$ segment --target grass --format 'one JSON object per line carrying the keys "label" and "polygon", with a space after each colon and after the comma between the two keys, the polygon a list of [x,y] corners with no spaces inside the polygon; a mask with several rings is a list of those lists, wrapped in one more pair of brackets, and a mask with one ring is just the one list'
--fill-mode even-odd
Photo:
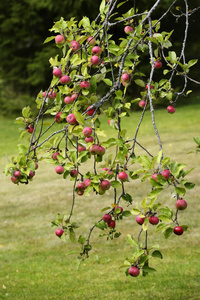
{"label": "grass", "polygon": [[[200,105],[180,107],[174,115],[167,114],[165,110],[157,110],[155,114],[160,135],[163,142],[164,154],[179,162],[185,162],[189,168],[196,166],[195,170],[188,175],[188,179],[196,184],[195,189],[189,191],[186,197],[188,204],[187,210],[181,213],[181,220],[189,225],[189,230],[181,236],[171,236],[168,240],[153,231],[149,244],[159,244],[164,257],[162,261],[155,258],[151,265],[158,271],[146,277],[132,278],[126,277],[123,269],[118,268],[123,262],[126,257],[130,257],[132,249],[125,239],[127,232],[137,236],[139,227],[135,223],[135,217],[128,218],[118,224],[122,236],[118,239],[111,241],[98,238],[99,230],[93,232],[92,243],[93,247],[90,257],[78,270],[76,256],[66,256],[66,252],[71,249],[80,249],[77,245],[70,242],[65,244],[56,237],[50,223],[55,217],[58,212],[67,212],[70,208],[72,196],[71,183],[67,180],[60,179],[54,172],[54,166],[41,163],[33,182],[26,186],[17,186],[11,183],[9,178],[5,178],[4,174],[0,172],[1,186],[0,217],[1,222],[0,241],[0,299],[52,299],[83,300],[88,299],[92,300],[109,298],[122,299],[168,299],[193,300],[200,299],[199,270],[200,266],[199,259],[200,250],[199,217],[200,207],[199,200],[200,188],[199,167],[200,155],[186,153],[196,148],[192,136],[199,136],[199,116]],[[87,233],[88,229],[101,217],[100,208],[112,204],[112,193],[109,189],[104,196],[78,197],[73,218],[81,225],[77,231]],[[0,136],[0,167],[2,171],[6,162],[5,155],[15,154],[18,135],[17,128],[10,119],[0,118],[1,131]],[[159,151],[151,123],[151,116],[147,112],[139,134],[138,141],[149,148],[154,155]],[[138,181],[126,185],[136,204],[150,188],[145,191],[144,185]],[[124,122],[124,126],[128,129],[130,137],[139,119],[140,113],[134,113],[131,121],[127,118]],[[161,200],[173,208],[172,200],[168,201],[169,195],[164,194]],[[104,121],[103,126],[110,136],[114,135],[112,131]],[[146,154],[137,148],[135,154]]]}

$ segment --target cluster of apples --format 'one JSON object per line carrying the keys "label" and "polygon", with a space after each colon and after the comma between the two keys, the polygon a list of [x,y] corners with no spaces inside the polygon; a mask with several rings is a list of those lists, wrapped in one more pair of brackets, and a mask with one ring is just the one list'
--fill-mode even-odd
{"label": "cluster of apples", "polygon": [[115,211],[117,210],[120,212],[116,215],[122,214],[123,210],[123,208],[119,206],[116,206],[114,209],[114,213],[113,211],[112,215],[107,213],[108,214],[104,214],[104,217],[103,215],[102,219],[106,224],[106,225],[112,229],[114,229],[116,225]]}
{"label": "cluster of apples", "polygon": [[[31,171],[30,169],[29,175],[28,175],[19,169],[13,171],[13,175],[11,176],[11,180],[14,184],[18,184],[19,182],[24,183],[24,180],[27,180],[25,181],[27,184],[28,180],[32,179],[35,175],[35,171]],[[35,162],[35,170],[38,169],[38,163]]]}

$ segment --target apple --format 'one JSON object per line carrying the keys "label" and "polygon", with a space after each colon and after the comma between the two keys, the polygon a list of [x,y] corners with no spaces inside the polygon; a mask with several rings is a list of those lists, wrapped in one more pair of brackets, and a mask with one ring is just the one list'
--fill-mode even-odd
{"label": "apple", "polygon": [[128,180],[128,176],[127,173],[123,172],[121,172],[118,174],[118,178],[123,182],[127,181]]}
{"label": "apple", "polygon": [[84,194],[84,190],[77,190],[77,194],[80,196],[82,196]]}
{"label": "apple", "polygon": [[81,182],[77,184],[77,189],[83,191],[85,190],[85,186],[83,182]]}
{"label": "apple", "polygon": [[151,177],[156,180],[157,180],[157,175],[159,174],[155,173],[151,176]]}
{"label": "apple", "polygon": [[101,156],[105,154],[105,148],[101,146],[99,146],[99,155],[101,155]]}
{"label": "apple", "polygon": [[74,101],[75,101],[78,96],[77,94],[72,94],[71,98],[73,102]]}
{"label": "apple", "polygon": [[57,156],[61,154],[59,152],[55,152],[52,157],[54,160],[58,160]]}
{"label": "apple", "polygon": [[123,208],[119,206],[117,206],[113,209],[115,210],[120,209],[120,213],[124,212],[123,211]]}
{"label": "apple", "polygon": [[133,276],[131,277],[135,277],[139,276],[140,272],[140,271],[137,267],[131,266],[128,271],[129,275]]}
{"label": "apple", "polygon": [[175,108],[172,106],[170,104],[167,108],[168,113],[172,114],[175,113]]}
{"label": "apple", "polygon": [[39,166],[38,167],[38,163],[35,162],[35,170],[37,170]]}
{"label": "apple", "polygon": [[95,155],[100,153],[99,146],[95,144],[94,144],[90,146],[89,151],[92,155]]}
{"label": "apple", "polygon": [[160,61],[155,61],[155,69],[160,69],[162,66],[162,62]]}
{"label": "apple", "polygon": [[18,178],[14,177],[16,176],[11,176],[11,181],[14,183],[18,183]]}
{"label": "apple", "polygon": [[27,131],[30,133],[33,133],[34,127],[31,126],[33,125],[28,125]]}
{"label": "apple", "polygon": [[74,169],[70,171],[70,176],[74,178],[76,178],[78,175],[78,171],[75,169]]}
{"label": "apple", "polygon": [[118,125],[118,122],[113,120],[114,119],[110,119],[109,118],[108,123],[109,126],[114,125]]}
{"label": "apple", "polygon": [[55,40],[56,44],[61,45],[63,45],[65,41],[65,39],[63,35],[57,35],[55,38]]}
{"label": "apple", "polygon": [[102,218],[104,222],[109,223],[112,221],[112,218],[110,214],[105,214]]}
{"label": "apple", "polygon": [[72,125],[76,124],[76,122],[77,122],[75,117],[73,113],[72,113],[68,115],[66,119],[68,123]]}
{"label": "apple", "polygon": [[58,93],[53,93],[51,90],[48,94],[48,97],[51,99],[55,99],[57,94]]}
{"label": "apple", "polygon": [[[150,89],[154,89],[154,86],[152,85],[150,85]],[[146,88],[148,91],[149,86],[147,83]]]}
{"label": "apple", "polygon": [[161,174],[163,176],[164,176],[166,180],[168,180],[170,176],[171,173],[170,172],[168,169],[164,169]]}
{"label": "apple", "polygon": [[90,43],[88,44],[92,46],[95,45],[96,41],[96,39],[91,37],[91,36],[87,38],[87,42]]}
{"label": "apple", "polygon": [[83,182],[83,183],[86,189],[88,186],[90,186],[91,182],[91,180],[89,179],[85,179]]}
{"label": "apple", "polygon": [[108,190],[109,189],[111,185],[109,181],[108,180],[104,180],[101,182],[101,186],[103,190]]}
{"label": "apple", "polygon": [[28,179],[30,179],[34,177],[35,175],[36,174],[32,171],[30,171],[28,177]]}
{"label": "apple", "polygon": [[57,166],[55,169],[56,173],[59,174],[63,174],[64,172],[64,167],[62,166]]}
{"label": "apple", "polygon": [[86,143],[93,143],[94,139],[91,135],[90,137],[86,137],[85,140]]}
{"label": "apple", "polygon": [[59,124],[61,121],[61,116],[62,112],[58,112],[55,116],[55,122]]}
{"label": "apple", "polygon": [[116,223],[114,222],[116,221],[112,220],[106,224],[108,225],[106,226],[113,228],[115,228]]}
{"label": "apple", "polygon": [[98,65],[100,62],[100,60],[98,56],[95,55],[90,58],[90,63],[91,61],[92,65]]}
{"label": "apple", "polygon": [[132,29],[134,28],[130,26],[127,26],[124,28],[124,32],[127,34],[131,33],[134,29]]}
{"label": "apple", "polygon": [[150,216],[149,219],[149,223],[151,223],[153,225],[157,225],[159,222],[159,218],[155,216]]}
{"label": "apple", "polygon": [[16,171],[15,170],[14,175],[16,178],[21,178],[21,174],[20,171]]}
{"label": "apple", "polygon": [[80,153],[84,151],[86,151],[86,147],[79,145],[78,146],[78,152]]}
{"label": "apple", "polygon": [[140,217],[140,215],[137,215],[136,218],[136,222],[140,225],[142,225],[143,224],[146,217]]}
{"label": "apple", "polygon": [[[92,116],[94,113],[95,112],[95,108],[91,108],[91,109],[89,109],[91,106],[87,107],[87,109],[88,111],[87,111],[87,115]],[[88,109],[89,109],[89,110]]]}
{"label": "apple", "polygon": [[62,71],[58,68],[54,68],[53,73],[54,76],[57,77],[61,77],[62,75]]}
{"label": "apple", "polygon": [[71,80],[71,78],[67,75],[62,75],[64,76],[60,77],[60,83],[63,84],[69,83]]}
{"label": "apple", "polygon": [[146,102],[143,100],[142,99],[139,103],[139,105],[142,109],[143,108],[146,106]]}
{"label": "apple", "polygon": [[96,46],[95,45],[92,49],[92,53],[95,55],[97,55],[97,56],[101,54],[102,51],[100,47]]}
{"label": "apple", "polygon": [[83,130],[83,135],[86,137],[90,137],[92,134],[92,128],[88,127],[85,127]]}
{"label": "apple", "polygon": [[73,52],[77,51],[80,47],[80,44],[76,41],[72,41],[71,44],[71,48]]}
{"label": "apple", "polygon": [[63,235],[64,231],[64,230],[58,228],[57,230],[56,228],[55,234],[59,237],[61,237]]}
{"label": "apple", "polygon": [[173,231],[175,231],[173,232],[177,235],[182,235],[183,233],[183,227],[179,226],[176,226]]}
{"label": "apple", "polygon": [[102,171],[107,171],[107,174],[110,175],[114,175],[113,171],[107,168],[103,168]]}
{"label": "apple", "polygon": [[130,77],[129,78],[129,73],[124,73],[121,77],[122,81],[127,82],[129,81]]}
{"label": "apple", "polygon": [[80,84],[80,88],[83,89],[89,89],[90,87],[90,83],[87,81],[82,81]]}
{"label": "apple", "polygon": [[67,96],[64,98],[64,102],[67,104],[71,104],[69,103],[73,102],[72,98],[68,96]]}
{"label": "apple", "polygon": [[187,202],[183,199],[181,198],[177,200],[175,204],[177,210],[185,210],[187,207]]}

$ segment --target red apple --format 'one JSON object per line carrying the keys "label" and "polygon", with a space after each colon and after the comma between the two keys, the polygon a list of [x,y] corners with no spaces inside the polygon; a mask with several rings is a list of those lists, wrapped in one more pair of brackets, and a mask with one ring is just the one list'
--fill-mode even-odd
{"label": "red apple", "polygon": [[15,170],[14,175],[16,178],[21,178],[21,174],[20,171],[16,171]]}
{"label": "red apple", "polygon": [[72,94],[71,98],[73,102],[74,101],[75,101],[78,95],[76,94]]}
{"label": "red apple", "polygon": [[84,194],[84,190],[77,190],[77,194],[80,196],[82,196]]}
{"label": "red apple", "polygon": [[39,165],[38,167],[38,163],[35,162],[35,170],[38,169]]}
{"label": "red apple", "polygon": [[90,186],[91,182],[91,180],[89,179],[85,179],[83,182],[86,189],[88,186]]}
{"label": "red apple", "polygon": [[155,173],[151,176],[151,177],[156,180],[157,180],[157,175],[159,174]]}
{"label": "red apple", "polygon": [[92,49],[92,53],[95,55],[97,55],[97,56],[101,54],[102,51],[100,47],[96,46],[95,45]]}
{"label": "red apple", "polygon": [[89,151],[92,155],[100,154],[99,153],[99,146],[95,144],[94,144],[90,146]]}
{"label": "red apple", "polygon": [[62,166],[57,166],[55,169],[56,173],[59,174],[63,174],[64,172],[64,167]]}
{"label": "red apple", "polygon": [[118,174],[118,178],[123,182],[128,180],[128,176],[127,173],[123,172],[121,172]]}
{"label": "red apple", "polygon": [[[150,89],[154,89],[154,86],[152,85],[150,85]],[[149,84],[148,85],[147,83],[146,88],[148,91]]]}
{"label": "red apple", "polygon": [[63,235],[64,231],[64,230],[58,228],[57,230],[56,228],[55,234],[59,237],[61,237]]}
{"label": "red apple", "polygon": [[73,52],[77,51],[80,47],[80,44],[76,41],[72,41],[71,44],[71,48]]}
{"label": "red apple", "polygon": [[75,169],[74,169],[70,171],[70,176],[74,178],[76,178],[78,175],[78,171]]}
{"label": "red apple", "polygon": [[109,189],[111,185],[109,181],[108,180],[104,180],[101,182],[101,186],[103,190],[108,190]]}
{"label": "red apple", "polygon": [[127,34],[131,33],[134,29],[132,29],[134,28],[130,26],[127,26],[124,28],[124,32]]}
{"label": "red apple", "polygon": [[83,190],[81,191],[85,190],[85,186],[83,182],[81,182],[77,184],[77,189],[79,190]]}
{"label": "red apple", "polygon": [[140,215],[137,215],[136,220],[136,222],[140,225],[142,225],[143,224],[146,217],[140,217]]}
{"label": "red apple", "polygon": [[86,137],[90,137],[92,134],[92,128],[88,127],[85,127],[83,130],[83,135]]}
{"label": "red apple", "polygon": [[130,77],[129,78],[129,73],[124,73],[121,77],[122,81],[127,82],[129,81]]}
{"label": "red apple", "polygon": [[115,210],[120,209],[121,210],[120,214],[121,213],[123,212],[123,208],[119,206],[118,206],[113,209]]}
{"label": "red apple", "polygon": [[55,152],[52,157],[54,160],[58,160],[57,156],[61,154],[59,152]]}
{"label": "red apple", "polygon": [[72,113],[68,115],[66,119],[68,123],[72,125],[76,124],[76,122],[77,122],[75,117],[73,113]]}
{"label": "red apple", "polygon": [[55,99],[57,94],[58,93],[53,93],[51,90],[48,94],[48,97],[51,99]]}
{"label": "red apple", "polygon": [[18,178],[14,177],[16,176],[11,176],[11,181],[14,183],[18,183]]}
{"label": "red apple", "polygon": [[140,271],[137,267],[131,266],[128,271],[129,275],[133,276],[131,277],[135,277],[139,276],[140,272]]}
{"label": "red apple", "polygon": [[86,137],[85,140],[86,143],[93,143],[94,139],[91,135],[90,137]]}
{"label": "red apple", "polygon": [[173,231],[175,231],[173,232],[177,235],[182,235],[183,233],[183,228],[180,226],[176,226]]}
{"label": "red apple", "polygon": [[89,89],[90,87],[90,83],[87,81],[82,81],[80,84],[80,88],[83,89]]}
{"label": "red apple", "polygon": [[105,154],[105,148],[101,146],[99,146],[99,155],[101,155],[101,156]]}
{"label": "red apple", "polygon": [[30,171],[28,177],[28,179],[30,179],[34,177],[35,175],[36,174],[32,171]]}
{"label": "red apple", "polygon": [[151,223],[153,225],[157,225],[159,222],[159,218],[155,216],[150,216],[149,219],[149,223]]}
{"label": "red apple", "polygon": [[107,174],[110,175],[114,175],[113,171],[107,168],[103,168],[102,171],[107,171]]}
{"label": "red apple", "polygon": [[164,176],[167,181],[169,178],[171,173],[170,172],[168,169],[164,169],[161,174],[163,175],[161,176]]}
{"label": "red apple", "polygon": [[56,44],[61,45],[63,45],[65,41],[65,39],[63,35],[57,35],[55,38],[55,40]]}
{"label": "red apple", "polygon": [[162,66],[162,62],[160,61],[155,61],[155,69],[160,69]]}
{"label": "red apple", "polygon": [[64,98],[64,102],[67,104],[71,104],[69,103],[73,102],[72,98],[68,96],[67,96]]}
{"label": "red apple", "polygon": [[61,121],[61,116],[62,112],[58,112],[55,116],[55,121],[56,123],[60,123]]}
{"label": "red apple", "polygon": [[100,62],[100,60],[98,56],[95,55],[91,57],[90,60],[93,66],[94,65],[98,65]]}
{"label": "red apple", "polygon": [[146,102],[143,100],[142,99],[139,103],[139,105],[142,109],[143,108],[146,106]]}
{"label": "red apple", "polygon": [[167,108],[168,113],[172,114],[175,113],[175,108],[172,106],[170,104]]}
{"label": "red apple", "polygon": [[187,202],[183,199],[181,198],[177,200],[175,204],[177,210],[185,210],[187,207]]}
{"label": "red apple", "polygon": [[70,82],[71,80],[71,78],[67,75],[62,75],[64,76],[60,77],[60,83],[62,84],[66,84]]}
{"label": "red apple", "polygon": [[94,114],[95,110],[95,108],[94,108],[89,109],[90,107],[92,106],[87,107],[88,110],[89,108],[88,112],[87,110],[87,115],[92,116]]}
{"label": "red apple", "polygon": [[88,44],[92,46],[95,45],[96,41],[96,39],[91,37],[91,36],[87,38],[87,42],[90,43]]}
{"label": "red apple", "polygon": [[62,75],[62,71],[58,68],[54,68],[53,73],[54,76],[57,77],[61,77]]}
{"label": "red apple", "polygon": [[112,218],[110,214],[105,214],[102,218],[104,222],[109,223],[112,221]]}
{"label": "red apple", "polygon": [[86,147],[79,145],[78,146],[78,152],[81,153],[82,151],[86,151]]}
{"label": "red apple", "polygon": [[114,222],[116,221],[112,220],[106,224],[108,225],[106,226],[113,228],[115,228],[116,223]]}
{"label": "red apple", "polygon": [[28,129],[26,130],[30,133],[33,133],[34,127],[31,126],[33,125],[28,125]]}

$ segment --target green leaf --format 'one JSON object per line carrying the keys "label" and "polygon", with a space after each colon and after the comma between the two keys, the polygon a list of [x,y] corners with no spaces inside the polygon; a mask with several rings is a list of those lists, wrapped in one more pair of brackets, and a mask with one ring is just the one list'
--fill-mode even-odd
{"label": "green leaf", "polygon": [[76,236],[74,231],[71,227],[69,230],[69,237],[72,243],[75,243],[76,241]]}
{"label": "green leaf", "polygon": [[111,209],[111,207],[104,207],[104,208],[100,210],[100,212],[104,212],[106,210]]}
{"label": "green leaf", "polygon": [[105,222],[104,221],[100,221],[102,222],[95,223],[95,226],[100,229],[103,230],[106,228],[107,228],[107,226]]}
{"label": "green leaf", "polygon": [[194,65],[198,62],[198,59],[192,59],[194,60],[190,60],[188,63],[189,68],[190,67]]}
{"label": "green leaf", "polygon": [[185,188],[186,188],[190,190],[194,188],[195,184],[190,182],[187,182],[184,184]]}
{"label": "green leaf", "polygon": [[138,245],[135,239],[130,236],[132,235],[128,234],[126,237],[126,240],[130,245],[135,246],[137,247]]}
{"label": "green leaf", "polygon": [[29,118],[29,117],[31,114],[30,108],[28,105],[26,108],[25,106],[22,110],[22,113],[23,117],[28,118]]}
{"label": "green leaf", "polygon": [[100,3],[100,8],[99,9],[101,14],[105,13],[104,12],[105,7],[106,3],[106,1],[104,0],[102,0],[101,5]]}
{"label": "green leaf", "polygon": [[28,148],[24,145],[22,144],[18,144],[17,146],[17,150],[19,154],[26,154],[28,152]]}
{"label": "green leaf", "polygon": [[109,86],[112,86],[113,84],[111,80],[106,78],[102,80]]}
{"label": "green leaf", "polygon": [[144,81],[140,80],[142,79],[137,79],[135,80],[134,80],[137,85],[141,87],[145,87],[145,85]]}
{"label": "green leaf", "polygon": [[83,235],[80,235],[78,239],[78,243],[82,244],[83,245],[85,243],[86,239]]}
{"label": "green leaf", "polygon": [[180,195],[185,195],[186,193],[186,192],[185,188],[179,187],[175,187],[175,192]]}
{"label": "green leaf", "polygon": [[44,44],[49,42],[55,39],[55,36],[49,36],[51,37],[47,37],[43,43],[44,43]]}
{"label": "green leaf", "polygon": [[175,52],[173,51],[169,51],[169,59],[172,64],[176,63],[177,61],[177,57]]}
{"label": "green leaf", "polygon": [[162,259],[163,259],[163,255],[162,254],[159,250],[154,250],[156,251],[152,252],[151,256],[152,254],[152,257],[156,257]]}
{"label": "green leaf", "polygon": [[114,181],[116,180],[110,182],[110,183],[113,188],[116,188],[121,187],[121,183],[118,181]]}
{"label": "green leaf", "polygon": [[167,207],[160,208],[159,211],[161,214],[167,216],[168,218],[172,218],[173,214],[173,210],[169,208],[166,206]]}
{"label": "green leaf", "polygon": [[172,222],[172,219],[171,219],[165,215],[159,215],[159,219],[163,222],[170,223]]}
{"label": "green leaf", "polygon": [[85,122],[84,118],[81,114],[80,112],[76,111],[73,112],[76,119],[78,123],[79,123],[83,125],[85,124]]}
{"label": "green leaf", "polygon": [[143,269],[144,270],[149,273],[155,272],[156,270],[155,269],[148,266],[144,266]]}
{"label": "green leaf", "polygon": [[69,255],[76,254],[80,253],[80,251],[74,250],[71,250],[67,251],[65,255]]}
{"label": "green leaf", "polygon": [[193,141],[194,140],[196,144],[200,146],[200,138],[196,137],[193,137]]}
{"label": "green leaf", "polygon": [[123,211],[122,215],[123,217],[127,217],[131,216],[131,212],[129,211]]}
{"label": "green leaf", "polygon": [[149,193],[148,197],[151,198],[153,198],[158,195],[160,194],[163,189],[164,188],[161,188],[157,187],[159,188],[155,188]]}
{"label": "green leaf", "polygon": [[167,238],[173,233],[173,228],[170,227],[168,228],[164,231],[164,235],[166,239]]}
{"label": "green leaf", "polygon": [[132,208],[130,212],[132,215],[136,215],[141,214],[141,211],[139,209],[133,208],[133,210]]}

